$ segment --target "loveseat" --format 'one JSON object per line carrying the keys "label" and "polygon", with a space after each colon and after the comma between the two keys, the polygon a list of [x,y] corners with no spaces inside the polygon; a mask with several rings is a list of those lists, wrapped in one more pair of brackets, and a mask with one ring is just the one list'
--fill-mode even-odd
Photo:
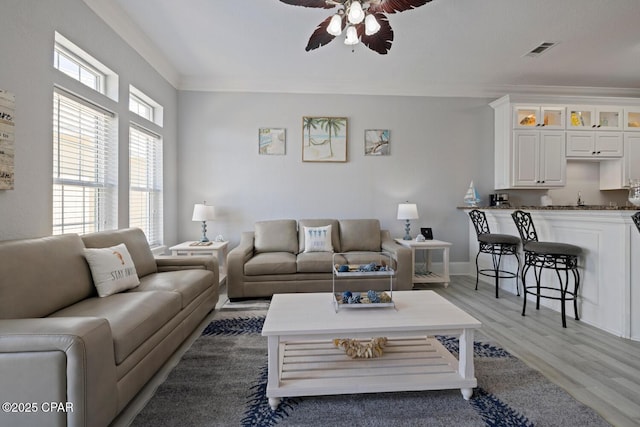
{"label": "loveseat", "polygon": [[[82,235],[70,234],[48,237],[0,242],[0,402],[10,402],[0,413],[0,426],[62,426],[93,427],[108,426],[212,310],[218,299],[218,265],[214,257],[154,257],[143,232],[134,228]],[[121,278],[125,275],[140,283],[131,289],[100,297],[95,283],[94,265],[89,265],[87,255],[106,252],[95,248],[107,248],[123,267],[111,276]],[[123,243],[126,249],[116,246]]]}
{"label": "loveseat", "polygon": [[[238,246],[232,249],[227,256],[227,290],[230,301],[260,297],[269,297],[276,293],[315,292],[332,292],[333,264],[346,265],[356,265],[380,262],[379,252],[390,253],[392,267],[395,271],[393,290],[412,290],[412,268],[411,251],[393,240],[387,230],[381,229],[378,219],[306,219],[302,220],[284,219],[255,222],[253,231],[243,232]],[[389,277],[370,276],[354,278],[341,278],[336,281],[336,290],[366,291],[371,290],[381,291],[390,289]]]}

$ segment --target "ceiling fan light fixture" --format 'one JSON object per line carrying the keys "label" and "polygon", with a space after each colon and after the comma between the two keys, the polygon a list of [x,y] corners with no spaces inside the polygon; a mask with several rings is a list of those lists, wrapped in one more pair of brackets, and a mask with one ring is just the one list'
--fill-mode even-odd
{"label": "ceiling fan light fixture", "polygon": [[342,32],[342,18],[339,14],[335,14],[331,19],[329,24],[327,27],[327,32],[332,35],[335,36],[339,36]]}
{"label": "ceiling fan light fixture", "polygon": [[381,27],[374,15],[370,14],[366,16],[365,21],[365,34],[369,36],[374,34],[378,32],[379,31]]}
{"label": "ceiling fan light fixture", "polygon": [[356,25],[362,22],[365,18],[365,14],[359,1],[352,1],[349,6],[349,9],[347,15],[350,23]]}
{"label": "ceiling fan light fixture", "polygon": [[359,41],[356,28],[355,27],[351,25],[347,27],[346,33],[346,37],[344,43],[347,45],[355,45],[359,43]]}

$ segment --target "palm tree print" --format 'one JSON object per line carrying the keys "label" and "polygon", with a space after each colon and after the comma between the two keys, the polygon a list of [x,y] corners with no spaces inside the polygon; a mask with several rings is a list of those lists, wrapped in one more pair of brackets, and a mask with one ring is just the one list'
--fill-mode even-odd
{"label": "palm tree print", "polygon": [[[328,140],[330,153],[330,157],[333,157],[332,140],[332,135],[340,133],[339,132],[345,124],[345,118],[324,117],[318,119],[320,125],[322,129],[328,132]],[[328,141],[323,141],[324,144]]]}
{"label": "palm tree print", "polygon": [[319,120],[318,118],[310,117],[303,117],[303,129],[307,131],[309,145],[311,145],[311,131],[313,128],[313,130],[317,129],[318,122]]}

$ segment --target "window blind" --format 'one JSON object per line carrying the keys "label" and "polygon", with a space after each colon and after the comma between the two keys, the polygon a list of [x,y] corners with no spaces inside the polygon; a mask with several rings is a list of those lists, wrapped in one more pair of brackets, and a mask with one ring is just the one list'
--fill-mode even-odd
{"label": "window blind", "polygon": [[152,247],[162,245],[163,241],[163,180],[162,157],[162,141],[160,136],[135,124],[131,124],[129,131],[129,153],[130,173],[129,206],[129,225],[133,227],[140,227],[145,233],[149,243]]}
{"label": "window blind", "polygon": [[54,92],[53,105],[53,234],[72,233],[80,234],[116,228],[117,224],[117,146],[112,135],[114,114],[60,89],[56,88]]}

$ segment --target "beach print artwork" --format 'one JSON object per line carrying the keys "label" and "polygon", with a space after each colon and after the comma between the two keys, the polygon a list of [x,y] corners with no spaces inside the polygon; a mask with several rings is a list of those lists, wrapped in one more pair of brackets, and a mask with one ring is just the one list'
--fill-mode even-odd
{"label": "beach print artwork", "polygon": [[347,162],[347,117],[303,117],[303,147],[302,154],[304,162]]}
{"label": "beach print artwork", "polygon": [[286,131],[282,128],[259,128],[259,154],[264,155],[284,155],[286,151]]}
{"label": "beach print artwork", "polygon": [[385,156],[390,154],[390,150],[389,143],[390,145],[389,133],[389,129],[371,129],[369,130],[365,130],[365,155],[370,156]]}

